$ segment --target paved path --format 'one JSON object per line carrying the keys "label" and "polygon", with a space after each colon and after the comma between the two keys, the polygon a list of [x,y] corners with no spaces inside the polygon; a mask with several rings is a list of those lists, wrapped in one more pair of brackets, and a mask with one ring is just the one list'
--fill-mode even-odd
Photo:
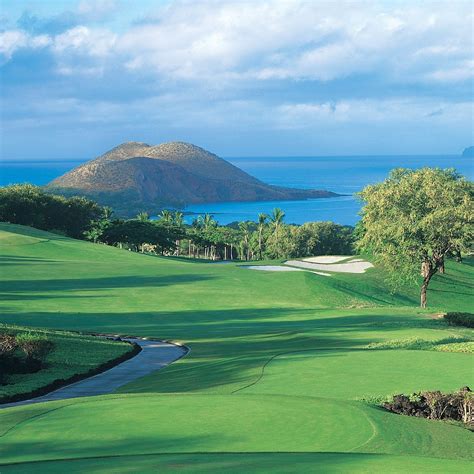
{"label": "paved path", "polygon": [[160,341],[145,340],[136,338],[123,339],[140,345],[142,349],[137,355],[106,371],[88,378],[63,387],[45,395],[31,399],[22,401],[9,403],[0,405],[0,409],[9,407],[56,400],[101,395],[113,392],[118,388],[126,384],[160,369],[166,366],[185,355],[188,349],[180,346]]}

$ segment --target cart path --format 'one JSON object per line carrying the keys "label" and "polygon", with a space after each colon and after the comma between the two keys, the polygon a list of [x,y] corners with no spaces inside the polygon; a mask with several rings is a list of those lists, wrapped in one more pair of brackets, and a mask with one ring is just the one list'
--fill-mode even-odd
{"label": "cart path", "polygon": [[112,393],[120,387],[137,379],[163,368],[182,357],[188,352],[188,348],[161,341],[146,340],[137,338],[126,338],[122,340],[139,344],[142,350],[138,354],[106,371],[63,387],[42,396],[23,401],[1,404],[0,409],[10,407],[50,401],[81,397],[87,397]]}

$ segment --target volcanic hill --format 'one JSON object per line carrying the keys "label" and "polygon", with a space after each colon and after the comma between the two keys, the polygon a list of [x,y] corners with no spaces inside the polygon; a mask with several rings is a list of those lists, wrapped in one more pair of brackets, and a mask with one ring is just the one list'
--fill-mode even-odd
{"label": "volcanic hill", "polygon": [[215,155],[197,146],[181,142],[174,142],[153,146],[139,142],[127,142],[116,147],[95,159],[87,162],[50,182],[46,188],[51,191],[67,195],[81,195],[89,197],[104,205],[112,206],[118,214],[129,215],[142,210],[154,212],[164,207],[180,207],[193,203],[236,201],[293,200],[337,196],[337,194],[321,190],[297,189],[269,185],[262,182]]}

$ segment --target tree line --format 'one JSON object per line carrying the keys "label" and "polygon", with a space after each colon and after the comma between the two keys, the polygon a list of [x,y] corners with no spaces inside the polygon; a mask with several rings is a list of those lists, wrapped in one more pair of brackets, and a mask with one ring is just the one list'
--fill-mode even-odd
{"label": "tree line", "polygon": [[299,226],[286,224],[284,211],[277,208],[269,215],[260,213],[255,221],[237,222],[223,226],[210,214],[196,216],[190,224],[185,223],[183,213],[178,211],[162,210],[153,220],[145,211],[130,219],[115,218],[112,208],[102,207],[88,199],[81,197],[65,197],[48,193],[37,186],[25,184],[0,187],[0,221],[24,225],[98,243],[103,243],[134,251],[169,256],[179,256],[215,260],[251,260],[293,258],[326,254],[351,254],[353,250],[353,228],[329,222],[311,222]]}

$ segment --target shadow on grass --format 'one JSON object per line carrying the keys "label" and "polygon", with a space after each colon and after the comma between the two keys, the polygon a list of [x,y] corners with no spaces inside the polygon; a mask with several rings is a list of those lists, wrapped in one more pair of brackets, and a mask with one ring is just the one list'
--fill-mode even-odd
{"label": "shadow on grass", "polygon": [[40,264],[44,263],[45,264],[54,264],[61,263],[60,261],[38,257],[30,257],[12,256],[0,255],[0,267],[19,265]]}
{"label": "shadow on grass", "polygon": [[[180,284],[184,284],[213,279],[211,275],[181,274],[176,275],[156,276],[144,276],[136,275],[113,277],[65,279],[54,279],[10,280],[0,282],[0,289],[7,296],[8,292],[16,293],[21,292],[43,292],[66,291],[95,290],[125,288],[157,287]],[[50,298],[49,294],[38,295],[39,298]],[[30,295],[32,300],[34,295]]]}
{"label": "shadow on grass", "polygon": [[400,314],[387,315],[373,310],[365,314],[359,310],[345,311],[344,315],[328,316],[325,311],[314,309],[276,308],[254,309],[239,309],[165,312],[117,313],[29,313],[5,315],[4,321],[60,329],[75,329],[85,331],[153,337],[181,341],[191,348],[191,352],[187,357],[163,370],[160,374],[153,374],[122,390],[126,392],[184,392],[221,388],[227,393],[256,379],[263,365],[275,355],[290,352],[318,351],[318,356],[325,356],[324,350],[350,353],[359,350],[371,342],[379,342],[381,330],[386,334],[407,326],[420,326],[432,328],[446,328],[444,322],[423,319],[414,315]]}

